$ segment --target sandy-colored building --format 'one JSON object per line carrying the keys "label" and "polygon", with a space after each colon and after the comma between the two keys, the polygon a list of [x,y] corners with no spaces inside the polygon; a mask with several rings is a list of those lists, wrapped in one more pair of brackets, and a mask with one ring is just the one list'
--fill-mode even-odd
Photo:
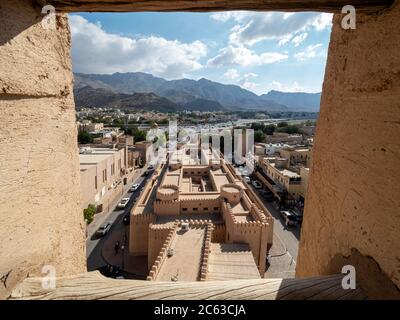
{"label": "sandy-colored building", "polygon": [[129,166],[127,148],[96,148],[87,147],[81,148],[79,156],[80,168],[80,182],[81,206],[83,210],[90,204],[96,205],[98,213],[108,209],[115,199],[123,194],[123,186],[132,182],[132,178],[134,171],[133,167]]}
{"label": "sandy-colored building", "polygon": [[284,158],[276,157],[260,157],[258,163],[260,170],[257,174],[257,176],[262,183],[268,187],[275,195],[279,200],[284,200],[284,195],[286,195],[293,199],[297,199],[301,188],[301,178],[299,174],[293,171],[287,169],[288,165],[288,159]]}
{"label": "sandy-colored building", "polygon": [[297,165],[301,164],[307,167],[310,167],[311,157],[312,153],[310,148],[306,148],[300,147],[301,148],[291,147],[287,147],[282,149],[281,150],[280,148],[279,153],[281,157],[289,160],[289,164],[292,165]]}
{"label": "sandy-colored building", "polygon": [[133,161],[135,162],[135,166],[142,166],[150,162],[151,153],[152,143],[148,141],[140,141],[129,147],[129,151],[132,152],[133,156]]}
{"label": "sandy-colored building", "polygon": [[290,134],[282,132],[274,132],[273,135],[266,135],[266,143],[285,143],[291,145],[298,144],[302,143],[303,137],[301,134]]}
{"label": "sandy-colored building", "polygon": [[102,123],[94,123],[90,121],[87,120],[77,123],[78,128],[78,132],[87,132],[92,133],[100,131],[104,129],[104,124]]}
{"label": "sandy-colored building", "polygon": [[301,168],[300,169],[301,187],[299,192],[299,196],[303,202],[306,197],[308,184],[309,173],[310,169],[306,167],[303,167]]}
{"label": "sandy-colored building", "polygon": [[270,190],[279,201],[284,202],[296,200],[303,203],[306,195],[307,189],[309,169],[312,160],[310,148],[290,146],[287,146],[277,149],[277,152],[273,155],[262,157],[258,157],[258,171],[256,172],[256,176],[265,187]]}
{"label": "sandy-colored building", "polygon": [[[290,146],[289,145],[282,143],[256,143],[255,146],[256,150],[255,154],[258,155],[265,155],[269,156],[277,154],[279,154],[279,151],[285,148],[287,148]],[[259,147],[260,148],[258,152],[257,151],[257,147]]]}
{"label": "sandy-colored building", "polygon": [[[273,219],[261,202],[227,163],[214,152],[208,149],[200,150],[183,148],[174,152],[169,158],[168,163],[157,169],[157,173],[144,188],[140,197],[131,212],[129,251],[132,256],[148,255],[149,280],[169,281],[175,276],[184,281],[233,279],[244,278],[258,278],[264,276],[267,251],[272,244],[273,228]],[[168,249],[172,249],[174,253],[172,257],[168,257]],[[181,227],[188,223],[188,229],[185,233]]]}

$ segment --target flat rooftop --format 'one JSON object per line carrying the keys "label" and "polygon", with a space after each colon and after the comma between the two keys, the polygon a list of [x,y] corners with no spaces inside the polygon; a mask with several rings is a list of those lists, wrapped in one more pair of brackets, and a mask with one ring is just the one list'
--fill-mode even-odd
{"label": "flat rooftop", "polygon": [[270,163],[272,167],[273,167],[280,172],[285,176],[287,176],[291,178],[300,178],[300,175],[295,172],[285,169],[282,169],[276,168],[275,163]]}
{"label": "flat rooftop", "polygon": [[183,233],[179,230],[175,230],[176,233],[172,241],[171,246],[173,250],[173,256],[169,257],[166,257],[155,280],[158,281],[171,281],[172,277],[177,276],[178,281],[197,281],[199,277],[203,243],[206,229],[204,228],[191,228],[187,231]]}
{"label": "flat rooftop", "polygon": [[79,154],[79,161],[81,165],[94,164],[100,163],[101,162],[110,157],[111,154]]}
{"label": "flat rooftop", "polygon": [[79,156],[79,161],[81,165],[91,164],[95,164],[99,163],[103,161],[109,157],[115,154],[119,151],[118,149],[102,148],[90,148],[90,152],[84,153],[80,153]]}
{"label": "flat rooftop", "polygon": [[215,243],[211,243],[211,251],[208,264],[208,269],[207,280],[213,281],[222,280],[253,279],[260,279],[261,277],[248,244],[241,244]]}

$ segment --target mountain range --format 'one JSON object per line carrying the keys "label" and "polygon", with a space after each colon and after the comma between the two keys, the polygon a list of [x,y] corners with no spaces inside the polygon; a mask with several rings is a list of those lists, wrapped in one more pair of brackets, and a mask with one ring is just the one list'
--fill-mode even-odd
{"label": "mountain range", "polygon": [[77,107],[85,106],[90,107],[117,107],[123,109],[154,110],[168,112],[187,110],[210,111],[226,111],[230,110],[239,111],[293,111],[318,112],[321,93],[291,93],[276,91],[271,91],[267,94],[259,95],[235,85],[226,85],[203,78],[199,80],[182,79],[178,80],[166,80],[146,73],[136,72],[134,73],[90,74],[74,73],[74,92],[75,102]]}

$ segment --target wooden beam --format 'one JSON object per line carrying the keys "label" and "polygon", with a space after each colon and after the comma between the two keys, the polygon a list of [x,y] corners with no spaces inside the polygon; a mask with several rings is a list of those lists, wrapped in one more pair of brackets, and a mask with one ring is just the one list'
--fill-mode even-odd
{"label": "wooden beam", "polygon": [[135,0],[42,0],[35,0],[41,6],[48,4],[52,5],[60,12],[125,12],[160,11],[164,12],[175,11],[205,12],[212,11],[244,10],[261,11],[304,11],[339,12],[343,6],[350,4],[354,6],[358,11],[367,12],[378,11],[389,7],[395,0],[293,0]]}
{"label": "wooden beam", "polygon": [[340,299],[353,300],[366,299],[364,292],[359,288],[352,290],[343,290],[341,283],[344,275],[337,275],[311,278],[291,279],[265,279],[222,281],[186,282],[165,282],[130,280],[119,280],[107,278],[97,271],[56,279],[56,289],[42,289],[42,278],[27,278],[14,289],[10,299],[83,299],[87,300],[136,299],[157,300],[161,299],[180,300],[228,299],[249,300],[256,299],[269,300],[294,299],[298,300],[315,299],[336,300]]}

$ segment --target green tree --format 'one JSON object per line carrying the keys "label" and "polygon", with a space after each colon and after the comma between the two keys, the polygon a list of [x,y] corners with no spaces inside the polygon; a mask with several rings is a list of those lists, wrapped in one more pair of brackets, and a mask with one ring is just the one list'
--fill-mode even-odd
{"label": "green tree", "polygon": [[304,123],[305,125],[306,126],[311,126],[315,125],[315,121],[308,120]]}
{"label": "green tree", "polygon": [[169,124],[169,120],[166,118],[159,120],[158,123],[160,125],[165,125]]}
{"label": "green tree", "polygon": [[80,131],[78,135],[78,142],[81,144],[86,144],[94,142],[92,137],[89,133],[85,131]]}
{"label": "green tree", "polygon": [[264,130],[264,124],[260,123],[252,123],[251,125],[251,129],[253,129],[255,131]]}
{"label": "green tree", "polygon": [[136,142],[145,141],[146,139],[146,132],[141,130],[136,129],[134,132],[133,137],[134,135],[134,141]]}
{"label": "green tree", "polygon": [[263,132],[264,131],[258,130],[254,132],[254,141],[257,142],[265,142],[266,136]]}
{"label": "green tree", "polygon": [[134,137],[134,141],[137,142],[143,141],[146,140],[146,132],[138,129],[137,127],[132,127],[134,128],[129,128],[126,130],[126,134],[131,135]]}
{"label": "green tree", "polygon": [[264,128],[263,132],[268,135],[272,135],[274,132],[276,128],[277,127],[273,124],[268,124],[270,125],[266,125]]}
{"label": "green tree", "polygon": [[87,224],[89,224],[93,221],[95,213],[96,213],[96,206],[93,204],[89,204],[87,208],[83,210],[85,222],[86,220]]}
{"label": "green tree", "polygon": [[279,132],[283,132],[285,133],[292,134],[301,133],[301,131],[299,127],[295,125],[288,125],[284,127],[281,127],[277,128],[278,133]]}
{"label": "green tree", "polygon": [[116,118],[114,118],[112,123],[115,125],[120,125],[120,126],[124,124],[124,121],[122,119]]}
{"label": "green tree", "polygon": [[280,122],[277,124],[278,128],[287,127],[288,125],[288,123],[286,122]]}

